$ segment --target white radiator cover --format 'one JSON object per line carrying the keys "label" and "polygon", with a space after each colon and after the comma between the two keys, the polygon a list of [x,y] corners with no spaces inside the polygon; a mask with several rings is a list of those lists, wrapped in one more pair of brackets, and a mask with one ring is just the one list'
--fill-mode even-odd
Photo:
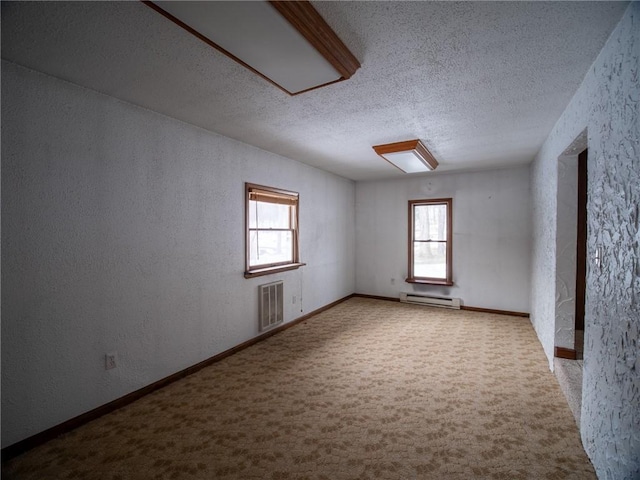
{"label": "white radiator cover", "polygon": [[442,307],[444,308],[461,309],[461,299],[459,298],[438,297],[418,294],[401,292],[400,295],[400,301],[404,303],[420,304],[424,305]]}
{"label": "white radiator cover", "polygon": [[259,314],[259,331],[265,331],[283,322],[283,280],[259,286],[259,303],[260,307]]}

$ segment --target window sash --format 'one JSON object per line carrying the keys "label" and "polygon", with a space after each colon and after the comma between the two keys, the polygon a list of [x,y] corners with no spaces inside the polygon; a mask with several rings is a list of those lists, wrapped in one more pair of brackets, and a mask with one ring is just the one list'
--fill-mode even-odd
{"label": "window sash", "polygon": [[[294,231],[290,229],[250,229],[250,243],[249,266],[253,268],[260,267],[264,268],[268,267],[293,263],[294,259]],[[287,233],[290,235],[279,235],[277,234]]]}
{"label": "window sash", "polygon": [[[249,229],[271,230],[284,229],[290,230],[295,228],[295,206],[282,204],[275,204],[271,202],[266,202],[253,200],[249,200]],[[277,208],[268,208],[274,206]]]}
{"label": "window sash", "polygon": [[447,212],[447,204],[416,204],[414,207],[414,241],[447,241],[447,222],[446,218]]}

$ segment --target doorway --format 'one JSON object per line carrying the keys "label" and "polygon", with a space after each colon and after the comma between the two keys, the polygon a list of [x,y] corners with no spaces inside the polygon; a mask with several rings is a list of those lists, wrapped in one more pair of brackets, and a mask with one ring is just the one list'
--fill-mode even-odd
{"label": "doorway", "polygon": [[587,191],[588,179],[587,166],[588,150],[586,149],[578,155],[577,215],[576,261],[575,313],[574,320],[575,343],[576,359],[583,359],[584,345],[584,323],[586,292],[586,261],[587,239],[587,206],[588,196]]}
{"label": "doorway", "polygon": [[584,344],[586,285],[587,225],[587,181],[588,137],[586,128],[563,152],[558,158],[557,170],[556,211],[556,242],[555,329],[554,336],[555,343],[554,356],[562,359],[579,360],[583,358]]}

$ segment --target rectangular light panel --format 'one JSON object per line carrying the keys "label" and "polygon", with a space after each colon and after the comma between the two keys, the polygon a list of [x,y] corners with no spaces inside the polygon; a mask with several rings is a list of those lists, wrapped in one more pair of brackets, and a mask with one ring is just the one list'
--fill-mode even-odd
{"label": "rectangular light panel", "polygon": [[413,173],[424,172],[433,170],[438,167],[438,162],[419,139],[405,141],[375,146],[373,148],[378,155],[405,173]]}
{"label": "rectangular light panel", "polygon": [[291,94],[295,94],[309,89],[340,80],[342,76],[300,33],[266,1],[222,1],[218,2],[190,1],[158,1],[153,3],[203,36],[243,62]]}

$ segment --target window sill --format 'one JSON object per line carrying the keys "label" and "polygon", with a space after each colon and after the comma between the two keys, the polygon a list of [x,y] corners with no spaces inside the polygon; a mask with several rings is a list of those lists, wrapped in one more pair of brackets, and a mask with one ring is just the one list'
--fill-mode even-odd
{"label": "window sill", "polygon": [[306,265],[305,263],[293,263],[289,264],[270,267],[253,269],[244,273],[244,278],[250,278],[262,276],[285,271],[294,270]]}
{"label": "window sill", "polygon": [[435,279],[412,278],[408,278],[404,280],[407,283],[420,284],[433,285],[448,286],[452,286],[455,284],[451,281]]}

